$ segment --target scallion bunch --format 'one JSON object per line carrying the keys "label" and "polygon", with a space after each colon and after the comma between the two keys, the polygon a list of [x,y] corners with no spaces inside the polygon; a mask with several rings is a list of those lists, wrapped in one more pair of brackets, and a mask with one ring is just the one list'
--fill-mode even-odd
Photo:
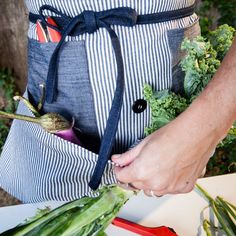
{"label": "scallion bunch", "polygon": [[219,222],[219,226],[214,225],[214,223],[207,219],[204,219],[203,223],[203,227],[205,231],[207,236],[213,236],[217,232],[223,231],[227,236],[235,236],[236,234],[236,206],[219,196],[218,195],[215,199],[211,197],[207,191],[202,188],[199,184],[196,184],[196,187],[200,193],[204,196],[209,203],[209,206],[218,220]]}

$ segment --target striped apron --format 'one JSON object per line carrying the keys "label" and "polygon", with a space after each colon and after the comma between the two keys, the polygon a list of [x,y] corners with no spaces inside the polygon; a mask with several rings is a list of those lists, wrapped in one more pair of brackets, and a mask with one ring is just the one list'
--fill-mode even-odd
{"label": "striped apron", "polygon": [[[57,70],[57,96],[55,102],[45,102],[43,112],[56,112],[66,117],[75,117],[75,127],[80,130],[79,138],[81,139],[83,146],[76,145],[47,132],[36,124],[14,120],[0,158],[0,186],[11,194],[24,202],[34,202],[50,200],[70,200],[79,198],[85,195],[92,196],[96,194],[88,185],[94,172],[98,159],[99,148],[103,139],[116,87],[118,66],[111,38],[106,28],[100,28],[92,33],[84,33],[77,36],[66,36],[65,41],[59,52]],[[183,55],[179,47],[184,37],[192,38],[200,34],[197,15],[193,14],[187,17],[150,24],[139,24],[129,27],[118,25],[109,26],[118,35],[123,63],[125,87],[120,115],[113,146],[112,153],[122,153],[138,140],[144,138],[144,128],[150,125],[150,110],[143,98],[143,85],[147,83],[151,85],[154,90],[171,89],[176,92],[181,92],[183,75],[179,63]],[[26,5],[31,13],[38,14],[41,6],[46,4],[51,6],[69,17],[74,17],[86,10],[98,12],[121,7],[133,8],[138,15],[150,14],[186,8],[194,4],[194,0],[124,0],[120,1],[110,0],[61,0],[26,0]],[[35,23],[30,22],[28,33],[28,82],[25,95],[33,104],[37,104],[41,96],[40,84],[47,83],[46,79],[51,58],[57,46],[57,43],[38,43]],[[101,179],[100,187],[105,184],[116,183],[112,162],[108,160]],[[20,102],[16,113],[33,116],[31,112]],[[45,15],[57,16],[52,12],[45,9]]]}

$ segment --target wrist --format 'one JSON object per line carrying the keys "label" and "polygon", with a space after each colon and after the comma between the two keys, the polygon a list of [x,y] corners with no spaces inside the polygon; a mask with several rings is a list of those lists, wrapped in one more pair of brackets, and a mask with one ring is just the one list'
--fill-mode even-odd
{"label": "wrist", "polygon": [[200,132],[203,136],[206,135],[208,136],[206,138],[212,139],[212,141],[218,143],[224,139],[235,120],[235,116],[234,112],[227,103],[221,96],[218,92],[212,91],[204,91],[190,106],[186,113],[189,118],[188,118],[192,124],[192,126],[195,126],[195,129],[199,129],[199,134]]}

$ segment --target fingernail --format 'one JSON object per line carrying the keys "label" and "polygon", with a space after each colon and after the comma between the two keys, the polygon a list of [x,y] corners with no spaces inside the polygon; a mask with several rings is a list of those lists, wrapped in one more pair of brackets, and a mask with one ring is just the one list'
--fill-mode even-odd
{"label": "fingernail", "polygon": [[115,162],[112,162],[110,163],[116,167],[121,167],[120,164],[119,164]]}

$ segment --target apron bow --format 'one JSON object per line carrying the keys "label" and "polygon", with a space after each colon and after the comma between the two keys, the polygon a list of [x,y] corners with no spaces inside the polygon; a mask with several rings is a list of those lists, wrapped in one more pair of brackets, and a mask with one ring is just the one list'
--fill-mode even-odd
{"label": "apron bow", "polygon": [[[56,100],[57,88],[57,72],[59,52],[67,36],[77,36],[86,33],[92,34],[93,33],[100,28],[106,28],[110,35],[111,39],[116,39],[112,43],[113,48],[116,56],[117,63],[120,67],[121,74],[123,74],[123,64],[122,57],[118,57],[119,53],[121,56],[120,47],[120,43],[117,35],[114,30],[110,27],[111,25],[134,26],[137,20],[137,14],[135,10],[131,8],[126,7],[114,8],[114,9],[97,12],[89,10],[84,11],[80,14],[72,18],[67,16],[53,7],[49,5],[42,5],[39,11],[41,18],[42,22],[52,28],[60,32],[62,36],[60,41],[56,47],[52,55],[49,65],[48,73],[46,83],[46,100],[49,104]],[[63,25],[63,27],[58,28],[48,23],[47,22],[44,13],[45,10],[50,11],[55,14],[60,16],[60,22],[57,21],[58,25]]]}

